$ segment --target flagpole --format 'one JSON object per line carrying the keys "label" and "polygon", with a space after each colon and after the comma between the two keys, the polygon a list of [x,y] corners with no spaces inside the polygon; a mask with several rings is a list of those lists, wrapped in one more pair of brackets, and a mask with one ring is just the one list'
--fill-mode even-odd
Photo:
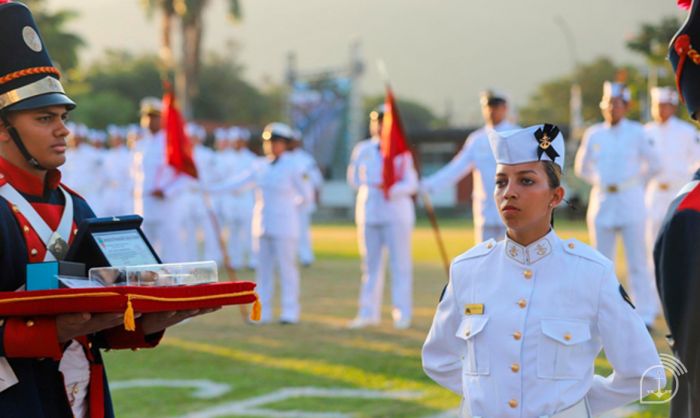
{"label": "flagpole", "polygon": [[[449,280],[450,262],[443,241],[435,212],[431,201],[427,193],[418,192],[426,210],[434,235],[448,280]],[[390,89],[389,76],[384,61],[378,58],[377,63],[378,70],[382,78],[387,89]],[[416,167],[417,174],[420,180],[420,170]],[[414,164],[416,165],[414,158]]]}

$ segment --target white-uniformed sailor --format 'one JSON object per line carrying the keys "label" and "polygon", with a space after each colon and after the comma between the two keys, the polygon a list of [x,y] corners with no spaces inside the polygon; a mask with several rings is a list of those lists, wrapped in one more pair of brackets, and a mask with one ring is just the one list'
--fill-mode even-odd
{"label": "white-uniformed sailor", "polygon": [[256,270],[257,289],[263,307],[261,319],[262,323],[270,322],[273,318],[274,274],[277,269],[280,280],[281,306],[280,321],[283,325],[297,323],[300,318],[299,291],[300,277],[296,259],[299,233],[298,202],[305,197],[303,174],[294,158],[287,151],[288,142],[293,138],[293,129],[282,123],[271,123],[266,126],[262,134],[264,150],[267,158],[258,159],[257,163],[247,171],[210,187],[211,192],[244,190],[254,187],[256,196],[253,218],[252,237],[258,241],[259,259]]}
{"label": "white-uniformed sailor", "polygon": [[443,168],[421,181],[421,190],[430,193],[454,185],[468,174],[473,173],[472,209],[474,224],[475,243],[493,238],[500,241],[505,235],[505,227],[500,218],[492,197],[496,163],[488,142],[488,133],[495,130],[500,132],[520,128],[508,120],[508,107],[506,95],[490,90],[481,93],[480,102],[485,125],[468,136],[461,151]]}
{"label": "white-uniformed sailor", "polygon": [[587,216],[588,231],[592,242],[598,251],[610,259],[615,260],[617,234],[621,235],[624,243],[631,293],[640,315],[648,326],[652,326],[659,310],[653,278],[648,266],[645,239],[646,211],[644,201],[645,182],[659,171],[659,163],[642,125],[625,118],[630,98],[629,90],[623,84],[606,82],[600,106],[605,122],[594,125],[586,130],[576,156],[575,174],[593,186],[590,193]]}
{"label": "white-uniformed sailor", "polygon": [[380,320],[384,279],[384,271],[383,252],[387,249],[391,274],[392,294],[392,316],[395,328],[402,329],[410,327],[412,315],[412,267],[411,244],[412,234],[415,221],[415,214],[412,196],[418,189],[418,180],[411,153],[404,153],[396,157],[394,161],[397,180],[390,189],[388,198],[384,195],[382,187],[383,180],[382,176],[383,158],[380,151],[380,137],[384,106],[381,106],[370,113],[370,132],[372,137],[357,144],[353,150],[347,172],[347,183],[357,191],[355,217],[358,230],[358,240],[359,250],[362,257],[362,281],[359,298],[359,307],[357,317],[349,324],[349,328],[360,328],[379,324]]}
{"label": "white-uniformed sailor", "polygon": [[655,240],[665,216],[671,203],[678,193],[691,178],[700,165],[700,141],[696,128],[691,124],[681,120],[675,116],[679,98],[675,89],[667,87],[657,87],[651,90],[651,110],[653,121],[646,124],[645,129],[652,142],[652,147],[660,162],[660,171],[652,177],[647,185],[645,199],[647,211],[646,239],[648,255],[651,261]]}
{"label": "white-uniformed sailor", "polygon": [[119,127],[115,125],[108,125],[107,130],[109,137],[109,149],[106,153],[106,157],[104,161],[104,169],[105,177],[104,188],[102,194],[102,205],[104,212],[104,216],[118,216],[133,213],[133,180],[130,175],[130,171],[133,156],[127,146],[127,129],[124,127]]}
{"label": "white-uniformed sailor", "polygon": [[317,210],[316,199],[320,191],[323,184],[323,176],[312,154],[303,148],[302,132],[294,129],[295,137],[291,145],[291,154],[297,161],[304,174],[305,186],[307,190],[307,199],[299,206],[300,228],[299,253],[299,261],[304,266],[309,266],[316,260],[313,251],[311,237],[311,214]]}
{"label": "white-uniformed sailor", "polygon": [[[639,399],[640,391],[666,384],[654,343],[618,281],[612,263],[597,251],[579,241],[560,239],[550,225],[553,209],[564,199],[564,189],[560,186],[561,168],[564,164],[564,139],[555,126],[546,124],[502,133],[491,133],[490,141],[498,164],[494,197],[507,230],[505,241],[488,240],[455,258],[451,266],[450,279],[437,310],[422,352],[423,368],[433,380],[463,397],[461,416],[473,418],[528,418],[589,417]],[[603,347],[614,370],[609,376],[594,375],[594,362]]]}

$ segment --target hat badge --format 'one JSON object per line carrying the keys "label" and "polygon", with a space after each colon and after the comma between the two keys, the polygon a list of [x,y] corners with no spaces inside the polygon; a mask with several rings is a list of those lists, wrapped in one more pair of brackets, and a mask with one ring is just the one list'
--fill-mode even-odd
{"label": "hat badge", "polygon": [[534,132],[534,136],[538,143],[537,154],[540,161],[543,154],[546,154],[553,163],[556,158],[560,156],[556,150],[552,147],[552,143],[560,133],[559,128],[554,125],[546,123]]}
{"label": "hat badge", "polygon": [[41,52],[43,48],[41,40],[37,32],[30,26],[25,26],[22,30],[22,36],[25,43],[29,48],[35,52]]}

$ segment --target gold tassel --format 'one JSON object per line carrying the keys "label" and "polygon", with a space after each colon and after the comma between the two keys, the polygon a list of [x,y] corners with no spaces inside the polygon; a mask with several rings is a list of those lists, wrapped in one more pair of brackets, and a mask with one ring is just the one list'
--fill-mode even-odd
{"label": "gold tassel", "polygon": [[128,298],[126,310],[124,314],[124,324],[125,330],[130,331],[135,331],[136,329],[133,307],[131,301],[131,297],[129,294]]}
{"label": "gold tassel", "polygon": [[258,294],[256,292],[255,294],[256,298],[253,304],[252,310],[251,314],[250,319],[254,321],[259,321],[261,318],[262,305],[261,305]]}

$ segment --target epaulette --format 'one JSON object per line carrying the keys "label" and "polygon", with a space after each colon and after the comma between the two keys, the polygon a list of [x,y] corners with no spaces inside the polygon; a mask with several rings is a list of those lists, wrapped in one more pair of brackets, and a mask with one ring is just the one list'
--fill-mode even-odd
{"label": "epaulette", "polygon": [[494,239],[490,239],[473,247],[464,253],[456,257],[452,262],[455,263],[469,259],[480,257],[488,254],[496,247],[497,243]]}
{"label": "epaulette", "polygon": [[611,264],[610,260],[609,260],[599,252],[592,247],[582,242],[575,239],[569,239],[563,241],[564,248],[566,252],[584,258],[602,265],[607,266]]}
{"label": "epaulette", "polygon": [[700,183],[696,183],[690,190],[682,200],[678,206],[676,210],[677,212],[683,210],[689,210],[700,211]]}

